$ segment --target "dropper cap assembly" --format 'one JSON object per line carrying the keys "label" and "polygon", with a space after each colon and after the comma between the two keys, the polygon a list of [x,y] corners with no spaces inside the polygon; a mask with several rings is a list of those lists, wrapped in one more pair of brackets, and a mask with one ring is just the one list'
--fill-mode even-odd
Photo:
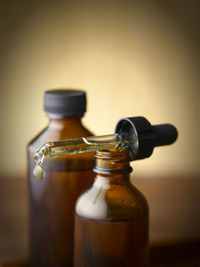
{"label": "dropper cap assembly", "polygon": [[151,125],[147,119],[143,117],[131,117],[127,118],[123,118],[119,120],[116,127],[115,132],[117,134],[123,138],[134,139],[135,141],[133,145],[129,145],[129,149],[131,157],[135,160],[143,159],[151,156],[154,149],[154,147],[168,145],[173,143],[176,141],[178,134],[176,129],[173,125],[169,124]]}

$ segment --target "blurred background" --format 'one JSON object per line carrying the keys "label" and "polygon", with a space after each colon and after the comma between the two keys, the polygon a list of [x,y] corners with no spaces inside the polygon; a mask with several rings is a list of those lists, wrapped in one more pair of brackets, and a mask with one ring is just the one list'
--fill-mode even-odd
{"label": "blurred background", "polygon": [[[199,18],[199,1],[184,1],[178,0],[158,1],[154,0],[142,1],[79,0],[71,1],[30,1],[21,0],[17,1],[1,1],[0,16],[0,31],[1,35],[0,50],[0,110],[1,132],[0,178],[26,178],[26,145],[33,137],[47,125],[47,119],[43,111],[43,94],[46,89],[63,88],[79,88],[87,90],[88,106],[84,121],[85,125],[97,135],[113,133],[117,120],[125,116],[145,116],[152,124],[169,123],[175,124],[179,132],[179,139],[174,145],[155,150],[150,159],[134,163],[134,176],[138,185],[147,197],[152,207],[150,242],[159,242],[200,237],[200,232],[196,229],[200,222],[198,204],[199,198],[200,172],[199,155],[200,143],[199,104],[200,96],[199,53],[200,49]],[[11,183],[7,192],[7,179],[1,179],[0,194],[4,195],[5,204],[11,196],[19,200],[18,207],[22,207],[22,211],[2,204],[3,210],[7,217],[4,223],[8,225],[15,219],[14,214],[20,218],[27,212],[27,204],[25,200],[25,184],[18,179],[18,187]],[[18,255],[24,255],[22,251],[27,247],[27,237],[22,235],[27,227],[27,219],[22,219],[21,223],[16,220],[18,232],[11,226],[2,231],[3,242],[0,246],[0,255],[7,255],[8,250]],[[15,236],[15,240],[21,239],[18,250],[8,242],[7,236]],[[155,176],[156,180],[148,179]],[[160,200],[164,194],[164,201]],[[169,202],[170,193],[172,197]]]}
{"label": "blurred background", "polygon": [[57,88],[82,88],[86,90],[88,95],[88,110],[84,120],[86,125],[96,134],[103,134],[112,133],[119,118],[126,116],[136,116],[141,115],[147,117],[153,124],[169,122],[177,126],[179,133],[179,140],[175,145],[155,150],[154,155],[148,160],[135,163],[135,172],[145,174],[150,172],[157,176],[161,173],[200,173],[199,154],[199,139],[200,129],[198,116],[199,112],[199,63],[198,58],[200,41],[199,34],[199,16],[198,1],[109,1],[21,1],[4,1],[1,6],[0,25],[1,38],[0,51],[0,94],[1,144],[0,171],[2,176],[24,176],[26,172],[26,146],[29,140],[48,124],[43,109],[43,94],[46,89]]}

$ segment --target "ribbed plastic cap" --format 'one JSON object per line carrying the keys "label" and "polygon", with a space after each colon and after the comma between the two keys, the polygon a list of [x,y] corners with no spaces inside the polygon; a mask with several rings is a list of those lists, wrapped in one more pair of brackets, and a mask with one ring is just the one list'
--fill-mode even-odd
{"label": "ribbed plastic cap", "polygon": [[44,109],[47,114],[48,117],[71,116],[74,115],[79,117],[83,116],[86,110],[86,95],[85,91],[80,90],[68,89],[60,89],[58,90],[49,90],[45,92],[44,97]]}

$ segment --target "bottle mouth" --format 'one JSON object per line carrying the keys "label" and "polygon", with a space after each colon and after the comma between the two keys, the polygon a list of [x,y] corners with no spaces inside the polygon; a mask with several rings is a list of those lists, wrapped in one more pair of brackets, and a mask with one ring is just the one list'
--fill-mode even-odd
{"label": "bottle mouth", "polygon": [[126,159],[128,161],[130,160],[129,153],[129,151],[125,148],[119,147],[121,148],[114,149],[110,149],[106,150],[96,151],[95,156],[96,159],[110,159],[112,158],[113,160],[119,158],[119,161],[123,161],[121,160]]}
{"label": "bottle mouth", "polygon": [[132,171],[132,167],[130,167],[130,156],[128,150],[124,149],[112,149],[108,150],[96,151],[95,157],[96,159],[96,166],[93,170],[95,173],[100,174],[110,174],[108,175],[115,174],[127,174],[131,172]]}

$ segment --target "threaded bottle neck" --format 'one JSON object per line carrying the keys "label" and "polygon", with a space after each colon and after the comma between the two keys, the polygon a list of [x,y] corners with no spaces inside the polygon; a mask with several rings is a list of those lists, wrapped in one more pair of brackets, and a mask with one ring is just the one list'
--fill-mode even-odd
{"label": "threaded bottle neck", "polygon": [[102,173],[103,175],[110,174],[128,174],[132,171],[132,167],[130,165],[130,156],[127,150],[118,150],[114,149],[112,150],[97,151],[95,155],[96,161],[96,165],[94,169],[94,172],[101,175]]}

